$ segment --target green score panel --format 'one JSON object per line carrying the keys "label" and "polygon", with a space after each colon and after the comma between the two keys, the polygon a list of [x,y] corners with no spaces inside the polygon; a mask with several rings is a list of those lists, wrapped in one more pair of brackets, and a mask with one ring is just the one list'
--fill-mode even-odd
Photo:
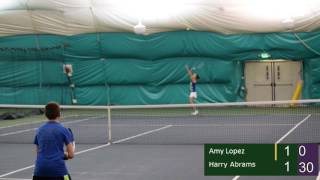
{"label": "green score panel", "polygon": [[206,176],[227,175],[275,175],[282,176],[280,175],[289,176],[317,176],[319,168],[318,160],[319,162],[318,145],[316,144],[204,144],[204,172]]}

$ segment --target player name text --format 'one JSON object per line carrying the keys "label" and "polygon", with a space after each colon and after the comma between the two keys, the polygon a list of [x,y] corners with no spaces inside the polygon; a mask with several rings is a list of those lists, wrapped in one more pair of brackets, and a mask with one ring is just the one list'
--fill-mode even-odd
{"label": "player name text", "polygon": [[254,168],[256,167],[256,163],[254,162],[241,162],[233,161],[228,163],[226,162],[207,162],[209,163],[208,166],[210,168]]}
{"label": "player name text", "polygon": [[227,148],[223,149],[210,148],[209,152],[207,153],[210,155],[234,155],[232,156],[240,155],[244,155],[245,153],[245,149],[231,149]]}

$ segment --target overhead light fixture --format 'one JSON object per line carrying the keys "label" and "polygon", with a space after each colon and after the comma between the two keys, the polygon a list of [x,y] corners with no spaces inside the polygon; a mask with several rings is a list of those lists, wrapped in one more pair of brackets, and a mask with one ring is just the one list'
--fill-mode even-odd
{"label": "overhead light fixture", "polygon": [[141,35],[145,34],[146,30],[146,26],[141,23],[141,21],[139,21],[139,23],[135,26],[134,27],[134,31],[136,34],[140,34]]}
{"label": "overhead light fixture", "polygon": [[266,52],[263,52],[259,54],[259,57],[263,59],[268,59],[272,56],[270,54]]}

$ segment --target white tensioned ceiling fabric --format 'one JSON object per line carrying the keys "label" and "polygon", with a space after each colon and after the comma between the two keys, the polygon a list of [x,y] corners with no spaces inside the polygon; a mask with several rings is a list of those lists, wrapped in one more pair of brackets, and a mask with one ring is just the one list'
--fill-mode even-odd
{"label": "white tensioned ceiling fabric", "polygon": [[223,0],[0,0],[0,36],[6,36],[24,34],[48,34],[71,35],[95,32],[133,32],[133,27],[140,21],[145,25],[147,29],[145,34],[167,31],[183,30],[190,29],[190,30],[220,32],[227,34],[274,32],[308,32],[320,29],[320,0]]}

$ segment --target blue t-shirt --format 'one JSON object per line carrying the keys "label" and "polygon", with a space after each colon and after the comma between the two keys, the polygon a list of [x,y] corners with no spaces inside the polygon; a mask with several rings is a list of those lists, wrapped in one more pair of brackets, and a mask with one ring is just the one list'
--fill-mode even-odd
{"label": "blue t-shirt", "polygon": [[35,137],[34,142],[38,147],[38,153],[34,172],[34,176],[56,177],[61,176],[67,175],[68,173],[64,159],[64,145],[67,145],[73,141],[74,141],[72,134],[70,131],[59,123],[54,121],[49,121],[42,125],[37,131]]}

